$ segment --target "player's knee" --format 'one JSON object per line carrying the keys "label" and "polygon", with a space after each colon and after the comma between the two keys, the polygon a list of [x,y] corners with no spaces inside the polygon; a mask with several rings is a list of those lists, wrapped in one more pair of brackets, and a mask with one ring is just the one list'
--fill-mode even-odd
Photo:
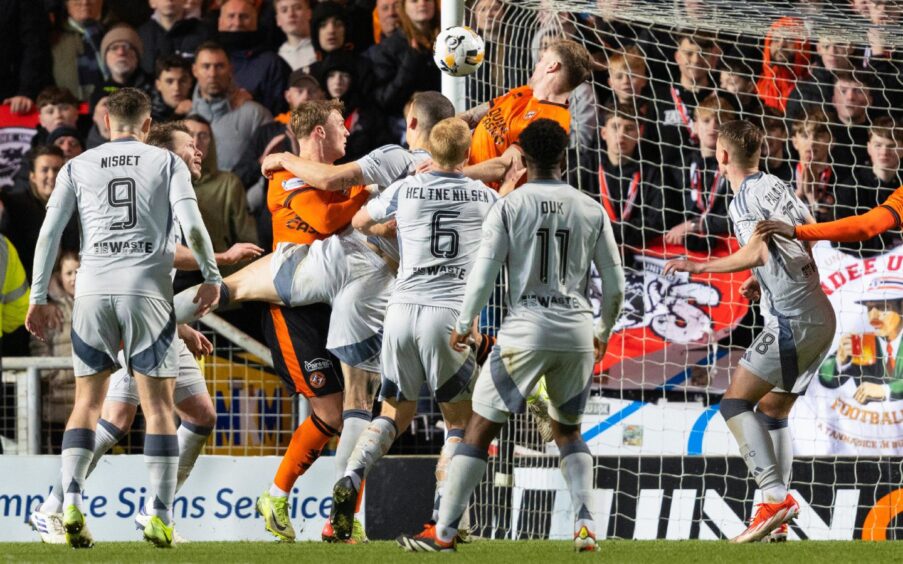
{"label": "player's knee", "polygon": [[749,412],[753,411],[753,403],[746,400],[734,398],[726,398],[721,401],[719,409],[725,421],[727,421],[732,418],[745,412]]}
{"label": "player's knee", "polygon": [[103,419],[120,429],[125,430],[130,429],[133,423],[137,408],[133,405],[121,402],[110,401],[104,403],[102,414]]}
{"label": "player's knee", "polygon": [[776,420],[785,420],[788,418],[796,397],[795,395],[789,394],[785,394],[769,393],[760,400],[756,406],[757,414]]}
{"label": "player's knee", "polygon": [[325,409],[319,409],[313,411],[320,420],[334,430],[341,431],[343,427],[343,419],[341,410]]}

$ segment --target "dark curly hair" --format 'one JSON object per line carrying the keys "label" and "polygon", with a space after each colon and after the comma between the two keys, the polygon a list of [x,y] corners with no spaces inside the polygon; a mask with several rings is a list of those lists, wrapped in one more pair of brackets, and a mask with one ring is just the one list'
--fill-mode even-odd
{"label": "dark curly hair", "polygon": [[523,150],[528,164],[542,171],[549,171],[560,165],[568,145],[569,138],[567,132],[554,120],[542,118],[533,122],[524,129],[519,138],[518,143]]}

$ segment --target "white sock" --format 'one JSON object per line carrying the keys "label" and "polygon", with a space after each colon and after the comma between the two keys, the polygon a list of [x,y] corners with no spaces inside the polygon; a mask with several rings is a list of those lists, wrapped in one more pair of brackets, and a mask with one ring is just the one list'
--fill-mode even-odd
{"label": "white sock", "polygon": [[792,474],[793,452],[792,436],[791,436],[788,424],[788,419],[777,419],[760,412],[755,413],[761,423],[765,426],[772,441],[780,472],[783,484],[789,488]]}
{"label": "white sock", "polygon": [[286,498],[289,496],[289,493],[283,490],[277,486],[273,482],[269,489],[269,495],[273,497]]}
{"label": "white sock", "polygon": [[179,450],[178,439],[176,435],[156,435],[146,434],[144,445],[144,459],[148,468],[150,489],[154,494],[151,505],[151,514],[160,518],[164,523],[169,524],[172,519],[172,508],[176,488],[179,457]]}
{"label": "white sock", "polygon": [[447,475],[448,466],[457,449],[457,446],[463,441],[464,429],[450,429],[447,433],[445,442],[438,459],[435,475],[436,479],[436,487],[434,497],[434,505],[431,519],[434,523],[438,521],[438,515],[443,489]]}
{"label": "white sock", "polygon": [[357,490],[360,490],[361,483],[375,463],[388,452],[395,439],[397,432],[394,421],[390,418],[381,416],[373,420],[361,434],[348,461],[344,475],[351,478]]}
{"label": "white sock", "polygon": [[437,537],[444,542],[451,542],[456,535],[463,515],[467,509],[473,491],[479,484],[485,473],[488,455],[486,451],[470,444],[462,443],[457,446],[455,455],[449,464],[447,477],[443,490],[443,498],[440,506],[436,529]]}
{"label": "white sock", "polygon": [[[122,439],[126,433],[108,421],[100,418],[95,434],[93,453],[92,458],[88,467],[86,477],[92,473],[100,458]],[[40,511],[46,513],[61,513],[63,504],[63,498],[62,475],[60,475],[59,481],[53,485],[51,492],[40,508]]]}
{"label": "white sock", "polygon": [[213,431],[212,427],[201,426],[182,421],[177,431],[177,436],[179,447],[179,457],[177,475],[176,491],[179,490],[187,479],[204,447],[209,436]]}
{"label": "white sock", "polygon": [[61,461],[61,472],[64,495],[64,506],[74,505],[81,510],[83,506],[82,498],[88,467],[93,456],[94,438],[95,434],[94,430],[83,428],[67,429],[63,434]]}
{"label": "white sock", "polygon": [[345,410],[343,413],[343,426],[340,437],[335,456],[336,475],[342,477],[348,469],[348,462],[361,436],[370,424],[372,415],[369,411],[363,410]]}
{"label": "white sock", "polygon": [[575,517],[575,531],[579,531],[584,525],[590,532],[595,533],[595,527],[593,513],[593,458],[583,439],[563,445],[560,450],[560,467],[572,499],[572,506]]}
{"label": "white sock", "polygon": [[750,402],[736,399],[727,399],[721,401],[721,410],[728,427],[738,444],[741,455],[763,493],[765,503],[779,503],[787,496],[786,485],[782,483],[782,477],[778,469],[778,463],[771,438],[754,413]]}

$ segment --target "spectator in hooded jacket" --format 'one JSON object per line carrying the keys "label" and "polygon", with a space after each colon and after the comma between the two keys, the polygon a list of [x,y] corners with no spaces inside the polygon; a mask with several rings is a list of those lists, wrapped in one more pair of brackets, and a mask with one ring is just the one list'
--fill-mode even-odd
{"label": "spectator in hooded jacket", "polygon": [[284,60],[265,46],[262,35],[258,30],[258,12],[250,0],[227,0],[222,6],[218,21],[218,39],[228,54],[232,64],[234,81],[241,87],[247,90],[256,101],[272,112],[282,112],[286,107],[283,95],[291,69]]}
{"label": "spectator in hooded jacket", "polygon": [[141,68],[148,74],[155,73],[155,62],[159,57],[174,55],[192,62],[198,47],[212,36],[211,31],[200,19],[186,16],[186,3],[182,0],[148,0],[155,13],[137,29],[145,50],[141,60]]}
{"label": "spectator in hooded jacket", "polygon": [[230,171],[236,166],[246,145],[254,132],[259,126],[272,120],[272,115],[268,110],[255,101],[244,100],[233,80],[231,63],[225,50],[216,43],[208,42],[199,47],[192,70],[197,83],[192,100],[192,113],[198,114],[211,123],[213,133],[217,143],[217,153],[218,169]]}
{"label": "spectator in hooded jacket", "polygon": [[404,106],[416,91],[441,90],[441,74],[433,59],[433,43],[441,28],[438,4],[435,0],[399,0],[399,25],[394,32],[368,51],[368,55],[373,64],[373,85],[369,92],[376,104],[390,114],[403,119],[402,113]]}
{"label": "spectator in hooded jacket", "polygon": [[41,90],[52,82],[48,19],[38,2],[31,0],[0,0],[0,53],[15,55],[4,57],[0,65],[0,103],[10,104],[12,113],[29,113],[34,107],[35,98]]}
{"label": "spectator in hooded jacket", "polygon": [[762,72],[757,84],[757,91],[764,105],[785,112],[788,100],[798,81],[808,79],[809,44],[803,21],[793,17],[782,17],[772,24],[765,38],[762,68]]}

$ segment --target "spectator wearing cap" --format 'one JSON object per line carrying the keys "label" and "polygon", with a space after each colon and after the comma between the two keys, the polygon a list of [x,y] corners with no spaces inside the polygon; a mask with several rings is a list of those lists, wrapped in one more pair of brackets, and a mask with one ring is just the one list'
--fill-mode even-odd
{"label": "spectator wearing cap", "polygon": [[100,98],[108,96],[125,87],[133,87],[144,91],[149,94],[152,90],[152,83],[138,64],[143,51],[143,46],[137,32],[127,24],[117,24],[105,34],[101,45],[107,77],[104,81],[98,84],[93,91],[90,99],[92,110]]}
{"label": "spectator wearing cap", "polygon": [[360,83],[358,71],[358,61],[354,54],[346,51],[328,54],[319,64],[319,79],[327,98],[341,101],[344,106],[345,125],[349,132],[346,147],[345,155],[341,162],[352,161],[383,145],[395,142],[391,137],[387,116],[372,103],[371,90],[363,88]]}
{"label": "spectator wearing cap", "polygon": [[35,98],[42,89],[52,83],[48,19],[38,2],[31,0],[0,0],[0,53],[15,55],[6,56],[0,66],[0,103],[10,104],[12,113],[30,113],[34,107]]}
{"label": "spectator wearing cap", "polygon": [[244,99],[233,81],[231,63],[225,50],[216,43],[208,42],[199,47],[192,70],[197,83],[192,98],[192,113],[198,114],[211,123],[213,135],[216,139],[218,169],[230,171],[236,166],[253,133],[259,126],[272,120],[272,114],[257,102]]}
{"label": "spectator wearing cap", "polygon": [[155,72],[155,63],[159,57],[174,55],[193,62],[197,47],[212,37],[212,31],[206,24],[196,17],[187,17],[186,12],[186,2],[182,0],[148,0],[154,9],[152,16],[137,29],[145,50],[140,61],[144,73],[151,74]]}
{"label": "spectator wearing cap", "polygon": [[47,144],[60,148],[66,161],[78,156],[84,152],[85,148],[85,144],[78,130],[73,127],[63,125],[53,130],[48,137]]}
{"label": "spectator wearing cap", "polygon": [[274,5],[277,25],[287,37],[286,41],[280,46],[278,53],[293,70],[302,70],[307,73],[311,66],[317,59],[310,35],[312,11],[308,0],[275,0]]}
{"label": "spectator wearing cap", "polygon": [[[61,149],[50,144],[33,148],[27,155],[28,173],[23,189],[0,193],[0,197],[7,217],[17,219],[7,222],[2,231],[18,250],[26,270],[27,276],[31,280],[35,248],[41,227],[46,214],[46,205],[54,189],[57,174],[64,164],[65,159]],[[79,238],[77,221],[74,214],[64,231],[61,242],[62,248],[78,248]]]}
{"label": "spectator wearing cap", "polygon": [[324,99],[324,92],[316,78],[298,69],[290,75],[289,87],[284,94],[290,110],[275,117],[273,121],[257,128],[246,147],[239,163],[233,171],[238,175],[245,187],[251,190],[260,185],[259,193],[249,194],[249,201],[252,211],[256,211],[263,202],[263,186],[260,168],[263,159],[271,153],[290,152],[297,154],[298,146],[288,126],[291,112],[304,102]]}
{"label": "spectator wearing cap", "polygon": [[399,26],[385,39],[368,51],[368,55],[373,65],[373,87],[367,91],[377,105],[389,113],[401,118],[404,106],[416,91],[429,90],[441,91],[441,74],[433,59],[433,43],[440,30],[440,14],[437,3],[433,0],[401,0],[399,4]]}
{"label": "spectator wearing cap", "polygon": [[167,55],[156,60],[154,89],[151,95],[152,107],[152,117],[155,122],[163,122],[183,117],[191,112],[191,92],[193,81],[191,66],[187,60],[175,55]]}
{"label": "spectator wearing cap", "polygon": [[235,83],[250,93],[253,99],[272,112],[282,112],[286,107],[283,95],[291,69],[285,61],[272,51],[268,50],[258,27],[258,13],[253,3],[248,0],[227,0],[222,6],[218,21],[218,32],[219,41],[228,54],[232,65]]}
{"label": "spectator wearing cap", "polygon": [[66,17],[59,22],[59,29],[52,37],[53,78],[56,85],[68,89],[81,101],[89,101],[95,85],[106,79],[101,43],[104,33],[104,26],[102,22],[103,0],[65,0]]}

